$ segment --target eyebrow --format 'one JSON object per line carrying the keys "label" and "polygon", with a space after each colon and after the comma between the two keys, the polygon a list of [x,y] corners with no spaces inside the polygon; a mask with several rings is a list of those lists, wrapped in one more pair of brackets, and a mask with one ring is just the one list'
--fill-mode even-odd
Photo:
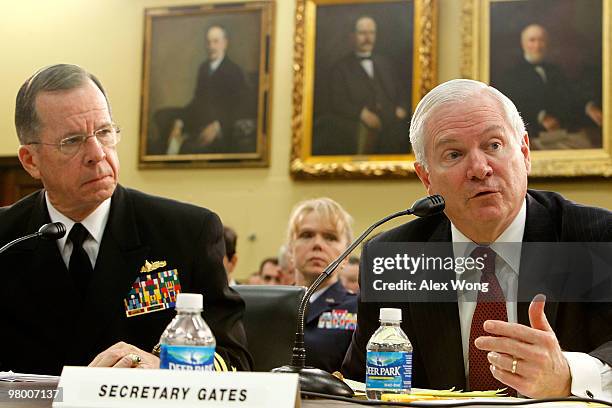
{"label": "eyebrow", "polygon": [[[67,137],[86,135],[86,132],[74,131],[75,132],[70,131],[72,132],[68,132],[61,138],[69,138]],[[105,121],[94,129],[94,133],[95,132],[99,130],[112,125],[113,121],[111,120],[109,121]]]}
{"label": "eyebrow", "polygon": [[[486,135],[492,133],[496,133],[498,132],[503,133],[504,128],[502,126],[496,125],[491,125],[482,131],[478,136]],[[441,139],[437,140],[434,146],[434,148],[448,144],[453,144],[451,143],[457,142],[457,138],[451,136],[449,137],[442,137]]]}
{"label": "eyebrow", "polygon": [[334,229],[317,229],[309,227],[305,228],[303,228],[298,230],[298,234],[304,232],[314,232],[321,233],[325,234],[325,233],[337,235],[340,235],[340,233]]}

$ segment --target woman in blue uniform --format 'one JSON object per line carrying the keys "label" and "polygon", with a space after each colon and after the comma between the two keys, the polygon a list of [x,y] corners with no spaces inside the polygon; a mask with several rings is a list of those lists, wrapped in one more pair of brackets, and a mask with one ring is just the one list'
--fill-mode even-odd
{"label": "woman in blue uniform", "polygon": [[[345,250],[352,240],[352,217],[336,202],[328,198],[316,198],[298,203],[294,208],[290,217],[288,228],[288,246],[295,269],[297,285],[310,286],[329,264]],[[357,296],[344,288],[338,278],[338,270],[324,282],[312,296],[306,312],[305,327],[306,364],[331,372],[339,370],[356,325],[357,315]]]}

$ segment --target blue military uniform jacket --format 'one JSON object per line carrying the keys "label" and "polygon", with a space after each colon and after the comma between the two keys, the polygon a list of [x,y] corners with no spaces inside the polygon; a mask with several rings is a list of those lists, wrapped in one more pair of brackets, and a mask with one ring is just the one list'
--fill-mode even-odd
{"label": "blue military uniform jacket", "polygon": [[340,281],[339,281],[329,287],[313,302],[308,305],[305,323],[306,364],[330,372],[339,370],[346,352],[350,343],[357,319],[357,296],[344,288]]}

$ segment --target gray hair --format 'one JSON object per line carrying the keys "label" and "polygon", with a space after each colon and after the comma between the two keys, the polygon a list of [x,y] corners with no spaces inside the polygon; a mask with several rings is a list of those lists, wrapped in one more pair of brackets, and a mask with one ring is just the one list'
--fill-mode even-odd
{"label": "gray hair", "polygon": [[526,32],[531,29],[536,28],[540,29],[543,33],[546,39],[547,37],[548,39],[548,32],[545,27],[537,23],[533,23],[526,26],[521,30],[520,37],[520,38],[522,42]]}
{"label": "gray hair", "polygon": [[22,145],[39,141],[40,122],[36,110],[36,99],[39,94],[45,92],[72,90],[81,87],[91,80],[100,90],[104,96],[110,113],[110,105],[106,93],[98,79],[92,74],[77,65],[65,64],[58,64],[42,68],[35,73],[23,84],[19,90],[16,98],[15,117],[15,124],[19,140]]}
{"label": "gray hair", "polygon": [[213,28],[217,28],[218,29],[223,33],[224,39],[228,40],[229,42],[228,33],[225,27],[219,24],[213,24],[207,28],[205,32],[206,34],[207,35]]}
{"label": "gray hair", "polygon": [[464,103],[476,97],[488,95],[498,102],[502,108],[508,124],[512,130],[517,141],[522,144],[522,137],[526,132],[524,123],[516,107],[512,101],[498,90],[482,82],[468,79],[454,79],[437,86],[424,96],[417,106],[410,125],[410,139],[415,156],[417,162],[427,168],[425,149],[426,135],[427,129],[426,125],[433,113],[442,106]]}
{"label": "gray hair", "polygon": [[290,257],[289,251],[287,245],[284,244],[280,246],[278,254],[278,258],[279,266],[284,270],[288,268],[289,266],[289,255]]}
{"label": "gray hair", "polygon": [[365,20],[371,20],[374,24],[375,28],[377,28],[377,24],[376,20],[372,17],[368,15],[362,15],[360,16],[354,20],[353,27],[353,32],[357,32],[357,26],[360,21]]}

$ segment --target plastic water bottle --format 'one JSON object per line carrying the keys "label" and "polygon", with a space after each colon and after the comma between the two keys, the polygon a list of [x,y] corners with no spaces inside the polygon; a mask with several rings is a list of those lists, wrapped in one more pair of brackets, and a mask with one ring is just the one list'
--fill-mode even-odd
{"label": "plastic water bottle", "polygon": [[389,308],[380,308],[380,319],[381,325],[372,336],[367,344],[366,367],[366,395],[369,400],[379,400],[382,394],[393,393],[391,394],[410,393],[412,380],[412,344],[400,326],[402,315],[401,309]]}
{"label": "plastic water bottle", "polygon": [[214,371],[214,357],[216,341],[209,327],[201,316],[203,305],[203,294],[179,293],[176,300],[176,308],[177,314],[164,331],[160,339],[161,346],[160,355],[160,368],[164,369],[181,370]]}

